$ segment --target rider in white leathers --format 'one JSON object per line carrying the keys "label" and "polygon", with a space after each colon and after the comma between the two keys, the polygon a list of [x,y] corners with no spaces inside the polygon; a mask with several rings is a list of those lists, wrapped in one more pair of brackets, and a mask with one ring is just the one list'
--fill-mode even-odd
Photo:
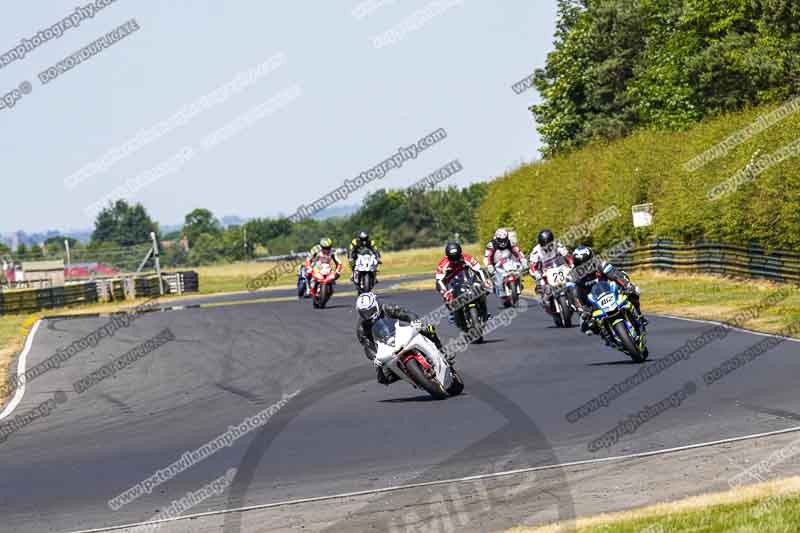
{"label": "rider in white leathers", "polygon": [[549,306],[548,295],[545,293],[543,276],[545,269],[549,268],[558,262],[561,258],[565,259],[570,266],[572,266],[572,258],[569,254],[569,250],[559,241],[555,239],[552,231],[548,229],[544,229],[538,234],[537,239],[538,244],[532,250],[529,258],[530,272],[536,283],[535,291],[542,296],[542,305]]}

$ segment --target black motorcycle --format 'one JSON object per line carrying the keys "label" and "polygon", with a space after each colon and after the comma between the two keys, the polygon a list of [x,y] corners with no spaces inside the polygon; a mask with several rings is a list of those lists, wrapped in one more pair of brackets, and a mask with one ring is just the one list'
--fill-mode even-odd
{"label": "black motorcycle", "polygon": [[454,298],[450,304],[450,309],[453,313],[456,326],[467,335],[472,335],[471,342],[476,343],[483,343],[483,329],[488,319],[486,299],[488,292],[481,281],[473,271],[466,269],[453,276],[448,284],[448,288],[452,293]]}

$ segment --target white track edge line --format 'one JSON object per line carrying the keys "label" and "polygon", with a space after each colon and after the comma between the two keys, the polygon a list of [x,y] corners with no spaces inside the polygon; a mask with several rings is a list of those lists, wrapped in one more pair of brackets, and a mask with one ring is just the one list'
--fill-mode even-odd
{"label": "white track edge line", "polygon": [[477,475],[451,479],[396,486],[323,496],[292,500],[200,513],[153,521],[75,531],[69,533],[101,533],[125,529],[164,524],[174,522],[237,513],[241,513],[259,510],[331,500],[357,497],[446,484],[467,482],[477,480],[506,477],[513,475],[596,464],[644,458],[725,444],[790,433],[800,431],[800,425],[795,427],[695,444],[618,456],[590,459],[557,464],[525,468],[489,474]]}
{"label": "white track edge line", "polygon": [[38,319],[31,329],[28,335],[22,352],[19,357],[16,371],[19,384],[15,389],[14,395],[12,399],[0,414],[0,421],[11,415],[23,398],[26,388],[26,381],[22,377],[26,371],[26,360],[32,346],[35,335],[42,321]]}

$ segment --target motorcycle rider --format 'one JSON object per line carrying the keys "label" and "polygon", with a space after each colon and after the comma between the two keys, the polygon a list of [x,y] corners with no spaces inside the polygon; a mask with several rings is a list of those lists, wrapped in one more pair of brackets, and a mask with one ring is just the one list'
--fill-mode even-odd
{"label": "motorcycle rider", "polygon": [[550,229],[542,229],[537,236],[537,244],[532,250],[529,258],[530,268],[530,272],[536,283],[535,292],[541,296],[541,302],[544,307],[549,308],[552,295],[545,292],[545,285],[543,275],[545,266],[551,263],[560,256],[564,258],[570,266],[573,266],[573,258],[569,255],[569,251],[560,241],[555,239],[554,234]]}
{"label": "motorcycle rider", "polygon": [[586,246],[578,246],[573,253],[574,270],[568,275],[569,281],[567,286],[573,294],[573,299],[581,315],[582,322],[581,331],[587,334],[600,334],[609,345],[609,341],[592,316],[592,308],[588,298],[594,284],[605,278],[620,285],[623,291],[629,298],[639,316],[643,326],[648,324],[646,317],[642,314],[640,306],[640,289],[630,281],[629,276],[624,271],[616,269],[612,264],[595,258],[593,250]]}
{"label": "motorcycle rider", "polygon": [[353,273],[352,280],[355,285],[356,283],[356,279],[355,264],[359,254],[366,250],[372,252],[376,257],[379,265],[382,264],[381,255],[374,241],[370,239],[368,231],[362,229],[352,241],[350,247],[348,257],[350,269]]}
{"label": "motorcycle rider", "polygon": [[[452,292],[447,286],[453,277],[466,269],[470,269],[474,271],[483,284],[486,289],[490,289],[494,286],[486,276],[478,261],[468,254],[464,253],[461,246],[458,242],[451,241],[446,244],[445,249],[445,256],[439,263],[435,272],[436,288],[444,300],[449,306],[455,298]],[[481,308],[481,314],[488,319],[490,316],[487,311],[485,301]],[[454,321],[453,311],[451,308],[450,321]]]}
{"label": "motorcycle rider", "polygon": [[[416,313],[398,305],[386,304],[381,304],[375,294],[371,292],[360,294],[356,301],[356,307],[359,317],[356,333],[357,339],[363,347],[367,358],[374,361],[376,356],[377,346],[372,334],[372,326],[376,320],[387,318],[408,322],[425,337],[433,342],[442,354],[452,363],[455,358],[455,354],[446,353],[436,331],[435,327],[431,324],[424,324]],[[376,365],[377,382],[387,385],[401,379],[390,370]]]}
{"label": "motorcycle rider", "polygon": [[313,266],[320,258],[329,257],[335,265],[336,273],[336,280],[340,277],[341,272],[343,268],[343,264],[339,260],[333,247],[333,243],[331,239],[324,236],[319,242],[319,244],[311,248],[309,257],[304,262],[305,274],[310,284],[311,282]]}
{"label": "motorcycle rider", "polygon": [[[495,261],[502,258],[510,256],[517,259],[525,270],[527,266],[527,261],[525,255],[515,243],[512,243],[510,232],[505,228],[499,228],[496,231],[492,240],[487,243],[484,254],[484,264],[491,276],[495,276],[496,269],[495,265]],[[496,296],[502,297],[502,280],[495,278]]]}

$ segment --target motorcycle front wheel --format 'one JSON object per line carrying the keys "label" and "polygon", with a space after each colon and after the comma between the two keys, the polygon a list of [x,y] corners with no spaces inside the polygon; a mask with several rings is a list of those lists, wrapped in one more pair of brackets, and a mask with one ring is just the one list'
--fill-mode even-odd
{"label": "motorcycle front wheel", "polygon": [[324,309],[330,297],[331,293],[331,284],[324,284],[319,287],[317,294],[318,294],[318,307]]}
{"label": "motorcycle front wheel", "polygon": [[[470,327],[482,331],[482,324],[477,307],[471,307],[469,311],[470,318],[469,323],[470,323]],[[484,339],[483,335],[478,336],[472,343],[478,344],[483,343]]]}
{"label": "motorcycle front wheel", "polygon": [[362,293],[372,291],[374,284],[374,275],[370,272],[361,273],[360,287]]}
{"label": "motorcycle front wheel", "polygon": [[645,358],[644,354],[639,349],[634,341],[631,337],[626,325],[624,321],[619,321],[613,325],[615,335],[619,338],[623,345],[627,354],[629,355],[634,362],[639,363],[644,362]]}
{"label": "motorcycle front wheel", "polygon": [[559,297],[560,318],[564,328],[572,328],[572,317],[573,313],[569,304],[565,296]]}
{"label": "motorcycle front wheel", "polygon": [[441,384],[436,380],[429,377],[418,361],[413,358],[406,363],[406,369],[409,375],[416,385],[424,390],[432,397],[437,400],[447,399],[448,395]]}

